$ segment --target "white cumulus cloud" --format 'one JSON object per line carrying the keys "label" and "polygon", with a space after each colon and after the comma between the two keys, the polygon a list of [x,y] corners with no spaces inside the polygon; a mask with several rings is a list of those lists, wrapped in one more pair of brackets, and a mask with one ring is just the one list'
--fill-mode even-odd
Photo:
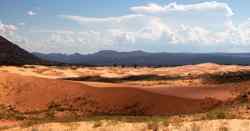
{"label": "white cumulus cloud", "polygon": [[[75,22],[80,27],[76,30],[68,28],[70,30],[36,30],[31,33],[41,39],[39,50],[43,49],[46,52],[65,52],[69,53],[80,52],[94,52],[98,50],[111,49],[143,49],[158,46],[158,49],[165,49],[168,51],[173,51],[168,47],[174,47],[175,50],[181,49],[186,51],[183,47],[190,47],[205,51],[218,51],[216,47],[220,47],[220,51],[233,50],[232,46],[243,50],[250,49],[250,19],[236,24],[233,21],[234,12],[227,3],[213,1],[211,2],[205,2],[190,4],[183,4],[171,3],[164,5],[153,3],[145,5],[131,7],[132,13],[120,16],[100,17],[90,17],[74,15],[58,15],[61,19]],[[3,30],[15,30],[15,26],[5,25]],[[0,32],[2,32],[3,24],[0,23]],[[164,15],[169,13],[172,15]],[[46,36],[44,38],[40,38],[42,36]],[[30,46],[35,42],[31,42]],[[40,43],[37,40],[36,43]]]}
{"label": "white cumulus cloud", "polygon": [[33,11],[29,11],[28,10],[27,15],[32,16],[37,15],[37,13]]}
{"label": "white cumulus cloud", "polygon": [[67,19],[76,21],[80,23],[87,22],[112,22],[121,23],[122,21],[131,19],[143,16],[144,15],[137,15],[133,14],[131,15],[127,15],[115,17],[103,17],[105,18],[89,17],[77,16],[69,15],[58,15],[61,17]]}
{"label": "white cumulus cloud", "polygon": [[3,24],[0,20],[0,35],[5,35],[3,36],[14,34],[12,33],[16,32],[17,28],[15,25],[9,24]]}
{"label": "white cumulus cloud", "polygon": [[153,3],[146,5],[132,7],[130,8],[133,12],[141,14],[155,14],[160,13],[179,12],[198,12],[202,11],[215,12],[223,12],[226,16],[230,16],[234,15],[233,11],[232,10],[227,3],[213,1],[211,2],[205,2],[193,4],[177,4],[176,2],[165,5],[162,6],[157,4]]}

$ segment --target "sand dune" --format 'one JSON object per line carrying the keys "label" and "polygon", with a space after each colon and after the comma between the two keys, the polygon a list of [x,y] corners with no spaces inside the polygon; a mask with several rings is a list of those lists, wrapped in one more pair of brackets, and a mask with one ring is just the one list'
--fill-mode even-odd
{"label": "sand dune", "polygon": [[66,112],[69,111],[75,112],[82,116],[91,115],[103,115],[107,114],[114,115],[163,115],[184,113],[201,112],[211,108],[217,105],[218,101],[210,99],[194,100],[196,99],[188,99],[172,96],[157,94],[134,88],[121,87],[119,88],[112,87],[108,88],[97,88],[78,83],[68,81],[47,79],[27,76],[21,76],[16,74],[6,73],[1,73],[0,76],[1,95],[0,104],[11,106],[16,111],[25,113],[40,112],[46,111],[52,108],[56,111]]}
{"label": "sand dune", "polygon": [[[0,124],[5,125],[16,125],[15,120],[70,120],[74,121],[87,116],[111,116],[115,115],[122,116],[136,116],[167,115],[194,114],[202,112],[205,113],[224,105],[233,104],[248,99],[249,85],[250,81],[249,76],[250,67],[246,66],[230,66],[211,64],[201,64],[199,65],[193,65],[177,67],[151,68],[147,67],[143,68],[97,67],[59,67],[33,66],[31,65],[18,67],[10,66],[4,66],[0,67],[0,115],[2,120]],[[246,111],[244,107],[243,111]]]}

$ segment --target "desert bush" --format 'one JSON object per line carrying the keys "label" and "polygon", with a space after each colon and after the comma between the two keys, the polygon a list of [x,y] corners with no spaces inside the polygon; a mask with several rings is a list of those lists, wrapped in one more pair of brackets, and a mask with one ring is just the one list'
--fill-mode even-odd
{"label": "desert bush", "polygon": [[39,131],[39,129],[34,127],[32,127],[31,131]]}
{"label": "desert bush", "polygon": [[147,124],[148,129],[154,131],[158,131],[159,127],[159,124],[155,122],[152,122]]}
{"label": "desert bush", "polygon": [[213,111],[209,111],[206,116],[208,120],[209,119],[226,119],[227,115],[225,112],[226,111],[219,110],[215,110]]}
{"label": "desert bush", "polygon": [[223,126],[218,129],[220,131],[229,131],[229,129],[227,127]]}
{"label": "desert bush", "polygon": [[15,110],[14,108],[10,106],[0,105],[0,119],[16,120],[24,120],[25,118],[24,114]]}
{"label": "desert bush", "polygon": [[151,75],[137,75],[135,76],[131,75],[133,76],[128,76],[120,78],[110,78],[98,76],[85,76],[73,78],[64,78],[64,80],[82,81],[93,81],[104,82],[117,83],[129,81],[154,81],[171,80],[181,79],[184,77],[178,76],[167,76]]}
{"label": "desert bush", "polygon": [[215,83],[219,84],[230,83],[239,82],[246,81],[250,80],[250,71],[239,71],[235,72],[222,72],[214,74],[212,74],[208,75],[203,78],[203,82],[208,83],[212,82]]}
{"label": "desert bush", "polygon": [[93,128],[97,128],[102,126],[102,122],[101,121],[97,121],[93,124]]}

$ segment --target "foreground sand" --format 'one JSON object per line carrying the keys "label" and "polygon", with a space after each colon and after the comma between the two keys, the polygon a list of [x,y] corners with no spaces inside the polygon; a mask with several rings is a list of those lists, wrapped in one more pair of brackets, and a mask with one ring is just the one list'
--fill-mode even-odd
{"label": "foreground sand", "polygon": [[107,121],[102,121],[97,123],[95,122],[84,122],[64,123],[52,123],[37,125],[30,127],[21,127],[9,129],[6,129],[6,131],[59,131],[57,130],[64,131],[248,131],[250,128],[250,120],[240,120],[234,119],[232,120],[216,120],[192,122],[172,123],[165,124],[163,123],[132,123],[120,122],[114,123]]}

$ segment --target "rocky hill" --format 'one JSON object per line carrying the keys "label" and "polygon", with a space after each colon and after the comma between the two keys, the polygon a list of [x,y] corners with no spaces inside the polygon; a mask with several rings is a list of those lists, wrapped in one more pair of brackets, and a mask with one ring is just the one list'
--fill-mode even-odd
{"label": "rocky hill", "polygon": [[38,58],[27,51],[12,43],[12,42],[1,36],[0,37],[0,65],[17,65],[34,64],[43,64],[47,63],[39,58]]}

